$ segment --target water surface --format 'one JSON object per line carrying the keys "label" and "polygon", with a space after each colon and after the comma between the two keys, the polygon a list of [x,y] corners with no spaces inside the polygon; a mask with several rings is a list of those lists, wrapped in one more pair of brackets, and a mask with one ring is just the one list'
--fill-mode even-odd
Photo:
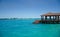
{"label": "water surface", "polygon": [[17,19],[15,20],[0,20],[0,37],[60,37],[60,24],[32,24],[32,22],[33,22],[37,19]]}

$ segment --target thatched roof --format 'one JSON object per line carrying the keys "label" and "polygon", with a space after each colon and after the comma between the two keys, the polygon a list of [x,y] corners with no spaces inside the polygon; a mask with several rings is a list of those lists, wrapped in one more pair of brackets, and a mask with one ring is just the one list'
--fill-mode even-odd
{"label": "thatched roof", "polygon": [[46,14],[40,15],[43,16],[60,16],[60,13],[50,13],[52,12]]}

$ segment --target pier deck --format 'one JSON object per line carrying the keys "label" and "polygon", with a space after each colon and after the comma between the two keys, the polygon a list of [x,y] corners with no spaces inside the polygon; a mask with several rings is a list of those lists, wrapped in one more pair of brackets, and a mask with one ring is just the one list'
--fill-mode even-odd
{"label": "pier deck", "polygon": [[50,23],[55,24],[59,24],[60,22],[60,13],[46,13],[48,14],[39,15],[41,16],[41,20],[37,20],[33,23],[39,24],[37,23],[41,23],[52,24]]}

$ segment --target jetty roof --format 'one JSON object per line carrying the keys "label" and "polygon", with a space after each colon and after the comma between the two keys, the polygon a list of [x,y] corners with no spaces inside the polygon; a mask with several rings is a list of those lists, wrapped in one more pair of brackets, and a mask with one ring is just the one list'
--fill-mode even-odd
{"label": "jetty roof", "polygon": [[50,13],[43,14],[40,16],[60,16],[60,12],[58,13],[54,13],[48,12]]}

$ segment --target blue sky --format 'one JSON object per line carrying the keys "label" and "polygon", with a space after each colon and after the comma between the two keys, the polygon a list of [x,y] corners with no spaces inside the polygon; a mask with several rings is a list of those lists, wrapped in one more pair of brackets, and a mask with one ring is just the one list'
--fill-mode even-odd
{"label": "blue sky", "polygon": [[60,12],[60,0],[0,0],[0,18],[15,18],[13,17],[18,18],[36,18],[41,16],[39,15],[49,12]]}

